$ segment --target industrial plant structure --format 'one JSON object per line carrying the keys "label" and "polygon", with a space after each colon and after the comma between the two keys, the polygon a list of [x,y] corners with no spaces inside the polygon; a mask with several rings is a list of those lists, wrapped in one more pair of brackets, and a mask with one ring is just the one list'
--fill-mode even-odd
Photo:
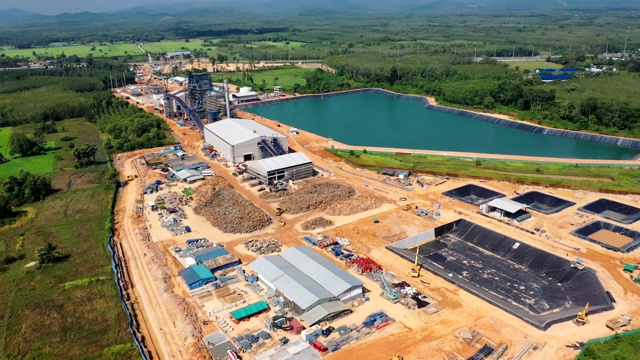
{"label": "industrial plant structure", "polygon": [[252,161],[248,162],[248,173],[253,176],[264,184],[271,184],[275,182],[286,178],[294,181],[303,179],[314,176],[314,170],[312,161],[304,153],[291,153],[285,155]]}
{"label": "industrial plant structure", "polygon": [[269,158],[286,154],[288,149],[288,141],[286,136],[276,132],[261,124],[253,120],[237,119],[226,119],[204,126],[204,136],[205,144],[211,145],[218,151],[221,156],[234,163],[237,164],[252,160]]}

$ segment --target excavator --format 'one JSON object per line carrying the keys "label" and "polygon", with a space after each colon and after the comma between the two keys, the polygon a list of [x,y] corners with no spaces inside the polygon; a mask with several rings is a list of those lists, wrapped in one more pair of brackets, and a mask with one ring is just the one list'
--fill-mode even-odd
{"label": "excavator", "polygon": [[276,210],[276,216],[281,216],[283,213],[287,211],[287,208],[285,208],[277,207]]}
{"label": "excavator", "polygon": [[420,267],[418,263],[419,255],[419,245],[416,249],[415,262],[413,267],[411,268],[410,273],[411,277],[415,278],[419,278],[420,276]]}
{"label": "excavator", "polygon": [[589,307],[589,303],[588,302],[583,310],[584,311],[578,312],[578,313],[576,317],[573,321],[577,326],[581,326],[585,325],[589,323],[588,314]]}
{"label": "excavator", "polygon": [[402,360],[405,358],[399,354],[397,354],[393,356],[392,360]]}

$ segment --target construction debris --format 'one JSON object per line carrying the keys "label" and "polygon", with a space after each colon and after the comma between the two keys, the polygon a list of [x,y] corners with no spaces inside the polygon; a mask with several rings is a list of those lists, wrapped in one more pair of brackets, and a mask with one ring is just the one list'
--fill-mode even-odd
{"label": "construction debris", "polygon": [[196,189],[197,193],[198,202],[194,209],[195,213],[204,217],[215,227],[226,233],[250,233],[264,228],[270,225],[272,222],[271,218],[258,207],[233,190],[227,182],[221,178],[216,177],[212,177]]}
{"label": "construction debris", "polygon": [[352,187],[340,184],[325,182],[321,183],[313,184],[294,193],[294,195],[286,198],[280,203],[280,207],[286,207],[291,214],[297,214],[306,212],[355,196],[356,192]]}
{"label": "construction debris", "polygon": [[261,255],[268,254],[281,251],[282,243],[279,241],[272,238],[266,239],[251,239],[245,242],[245,248],[249,251],[254,252]]}
{"label": "construction debris", "polygon": [[301,224],[302,229],[306,231],[314,230],[320,228],[326,228],[334,225],[334,222],[328,219],[321,217],[317,217],[306,221]]}
{"label": "construction debris", "polygon": [[459,331],[456,335],[459,339],[465,342],[470,346],[475,346],[476,343],[482,338],[483,334],[477,331],[472,329],[468,329],[464,328]]}
{"label": "construction debris", "polygon": [[292,194],[288,191],[279,191],[277,192],[264,192],[260,194],[260,198],[267,200],[272,200],[284,198]]}
{"label": "construction debris", "polygon": [[361,195],[355,197],[338,201],[333,204],[326,212],[327,215],[334,216],[347,216],[375,209],[386,203],[383,199],[374,195]]}

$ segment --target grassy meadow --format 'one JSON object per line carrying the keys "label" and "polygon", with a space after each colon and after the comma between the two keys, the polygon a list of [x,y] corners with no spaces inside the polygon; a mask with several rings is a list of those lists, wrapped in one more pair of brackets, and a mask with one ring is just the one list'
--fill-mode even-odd
{"label": "grassy meadow", "polygon": [[530,70],[528,71],[533,72],[537,69],[542,68],[561,68],[561,65],[545,61],[502,61],[501,63],[507,65],[512,68],[518,67],[521,71]]}
{"label": "grassy meadow", "polygon": [[55,57],[64,53],[67,57],[74,54],[79,57],[83,58],[92,53],[93,58],[132,55],[143,55],[143,52],[138,48],[136,44],[124,43],[118,43],[101,45],[97,43],[96,44],[80,45],[56,46],[43,47],[24,49],[4,48],[0,48],[0,54],[4,54],[8,57],[23,57],[35,60],[34,52],[38,55]]}
{"label": "grassy meadow", "polygon": [[[187,42],[184,40],[174,40],[157,42],[143,43],[142,46],[147,52],[156,53],[177,52],[184,51],[202,50],[205,51],[209,49],[214,49],[215,47],[208,44],[208,42],[203,40],[197,39],[192,39]],[[214,43],[217,41],[213,41]]]}
{"label": "grassy meadow", "polygon": [[601,75],[596,78],[579,78],[573,79],[569,82],[554,82],[551,84],[557,91],[558,98],[574,101],[579,101],[591,97],[606,101],[620,101],[622,98],[632,106],[636,107],[640,107],[640,75],[623,72],[616,73],[610,72]]}
{"label": "grassy meadow", "polygon": [[6,157],[9,156],[9,142],[11,134],[11,127],[0,127],[0,154],[1,154]]}
{"label": "grassy meadow", "polygon": [[364,153],[360,151],[351,152],[340,150],[331,150],[334,155],[355,166],[378,170],[384,168],[395,168],[426,171],[444,174],[457,174],[462,177],[469,176],[484,177],[498,180],[513,181],[538,182],[544,185],[555,184],[570,186],[577,189],[591,190],[604,189],[622,191],[637,191],[640,181],[638,168],[575,165],[554,163],[542,163],[473,159],[462,159],[440,156],[420,156]]}
{"label": "grassy meadow", "polygon": [[[0,359],[23,359],[140,359],[139,354],[132,341],[123,307],[119,300],[106,243],[110,228],[111,211],[110,207],[114,194],[114,188],[105,185],[104,173],[108,168],[105,155],[99,151],[97,158],[99,164],[84,169],[74,169],[75,162],[66,142],[59,140],[64,136],[70,136],[76,145],[88,142],[100,144],[100,133],[95,125],[83,119],[71,119],[58,122],[58,128],[64,126],[67,131],[47,135],[47,145],[57,144],[45,155],[12,160],[0,166],[0,177],[13,174],[21,168],[36,173],[51,173],[52,184],[58,191],[41,202],[28,204],[17,209],[18,217],[0,222],[0,319]],[[57,264],[24,268],[27,264],[35,260],[35,250],[49,241],[59,246],[60,252],[69,258]],[[31,125],[14,127],[14,131],[31,132]]]}
{"label": "grassy meadow", "polygon": [[[305,69],[295,67],[297,68],[281,68],[253,71],[249,73],[252,76],[254,85],[260,85],[264,79],[264,81],[267,91],[272,90],[274,85],[282,86],[286,92],[291,92],[293,88],[294,84],[305,85],[304,75],[312,73],[315,69]],[[215,73],[211,75],[214,82],[221,82],[225,79],[229,79],[231,83],[238,84],[243,82],[235,79],[242,79],[242,72],[225,72],[223,73]]]}

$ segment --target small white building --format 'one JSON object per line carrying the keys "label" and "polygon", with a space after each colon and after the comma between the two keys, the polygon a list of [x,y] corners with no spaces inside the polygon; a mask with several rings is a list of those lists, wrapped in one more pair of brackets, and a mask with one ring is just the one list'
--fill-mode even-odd
{"label": "small white building", "polygon": [[175,173],[176,178],[180,179],[179,180],[190,184],[200,180],[201,180],[205,179],[203,175],[194,170],[190,170],[186,169],[188,170],[181,170]]}
{"label": "small white building", "polygon": [[251,160],[268,158],[285,154],[288,152],[288,141],[287,137],[253,120],[239,119],[226,119],[205,125],[204,132],[205,144],[213,146],[219,153],[224,158],[236,164]]}
{"label": "small white building", "polygon": [[234,93],[230,94],[232,102],[233,101],[238,102],[240,103],[250,101],[254,101],[259,100],[258,93],[253,91],[251,87],[241,87],[238,93]]}

